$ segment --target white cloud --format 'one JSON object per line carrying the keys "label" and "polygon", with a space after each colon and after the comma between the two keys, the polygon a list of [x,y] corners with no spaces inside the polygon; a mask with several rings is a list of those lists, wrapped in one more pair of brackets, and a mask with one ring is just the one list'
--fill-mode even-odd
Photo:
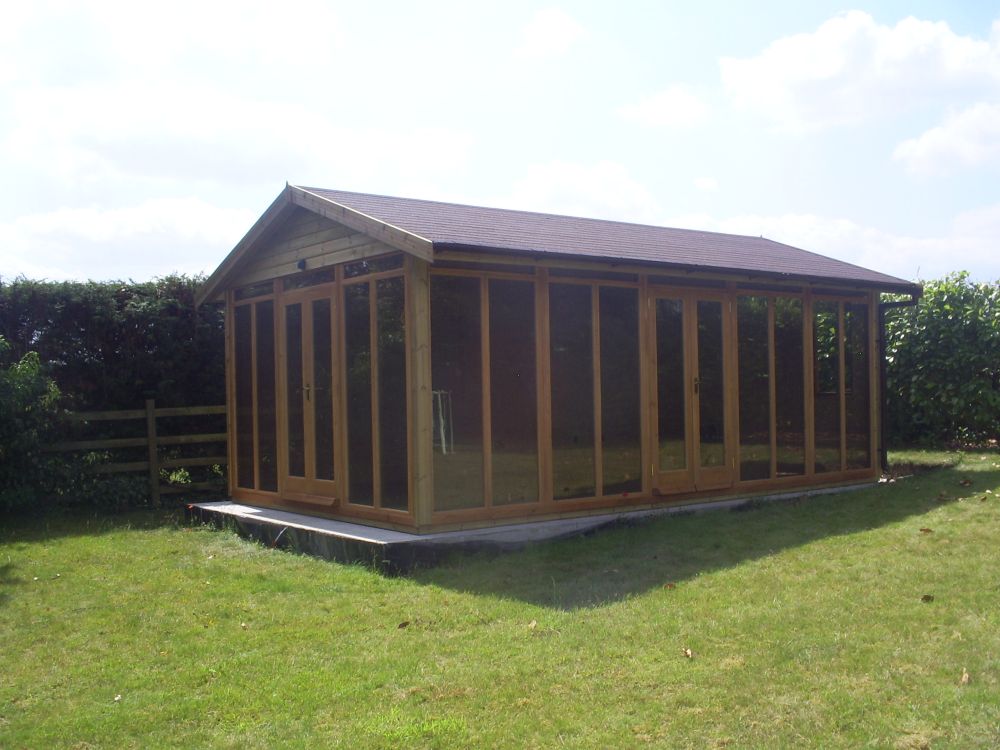
{"label": "white cloud", "polygon": [[712,192],[718,189],[718,182],[715,178],[709,177],[699,177],[694,180],[694,185],[697,190],[705,192]]}
{"label": "white cloud", "polygon": [[62,208],[49,212],[26,215],[0,225],[0,266],[7,277],[20,275],[57,280],[70,278],[115,279],[129,278],[144,279],[173,272],[197,273],[211,271],[251,226],[256,217],[251,210],[220,208],[195,198],[155,199],[122,208]]}
{"label": "white cloud", "polygon": [[491,205],[511,208],[622,221],[643,222],[655,222],[659,213],[656,200],[646,188],[630,176],[622,163],[603,161],[592,164],[581,164],[555,161],[545,164],[536,164],[529,167],[524,178],[516,182],[508,195],[492,199]]}
{"label": "white cloud", "polygon": [[16,92],[12,97],[16,123],[0,146],[9,162],[70,185],[107,179],[190,180],[245,184],[308,178],[358,183],[384,172],[399,175],[446,172],[462,167],[474,140],[468,133],[442,127],[355,127],[343,124],[336,112],[328,113],[293,104],[247,98],[206,87],[170,85],[153,88],[117,82],[91,86],[38,88]]}
{"label": "white cloud", "polygon": [[682,85],[674,85],[662,91],[648,96],[637,103],[623,107],[619,110],[619,114],[625,119],[645,126],[687,128],[700,124],[708,118],[709,108],[704,101]]}
{"label": "white cloud", "polygon": [[979,103],[947,118],[942,124],[928,130],[919,136],[904,141],[898,145],[893,154],[894,158],[904,163],[910,172],[931,174],[951,171],[956,166],[976,167],[1000,160],[1000,104]]}
{"label": "white cloud", "polygon": [[764,114],[781,130],[800,131],[834,125],[852,123],[930,103],[950,102],[958,98],[979,97],[1000,87],[1000,34],[995,23],[990,42],[956,34],[945,22],[931,22],[908,17],[892,27],[876,23],[870,14],[852,10],[823,22],[815,32],[799,34],[778,39],[755,57],[743,59],[723,58],[720,62],[723,84],[737,106]]}
{"label": "white cloud", "polygon": [[905,279],[927,279],[940,277],[952,271],[971,270],[979,280],[1000,280],[1000,255],[997,251],[997,238],[1000,234],[1000,204],[961,214],[955,218],[950,232],[940,236],[920,237],[894,233],[857,223],[849,219],[826,217],[812,214],[758,215],[741,215],[715,219],[705,214],[673,217],[665,222],[671,225],[736,234],[764,237]]}
{"label": "white cloud", "polygon": [[520,43],[515,50],[515,56],[524,59],[536,60],[560,56],[566,54],[574,43],[586,38],[587,30],[562,9],[552,7],[538,10],[522,29]]}

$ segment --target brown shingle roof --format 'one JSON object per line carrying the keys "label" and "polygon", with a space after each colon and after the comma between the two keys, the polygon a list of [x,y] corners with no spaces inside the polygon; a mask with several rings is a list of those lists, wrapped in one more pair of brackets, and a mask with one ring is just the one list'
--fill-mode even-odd
{"label": "brown shingle roof", "polygon": [[431,241],[436,249],[490,250],[537,255],[570,256],[587,259],[659,265],[686,270],[735,271],[775,277],[851,283],[890,290],[913,291],[917,286],[901,279],[764,238],[485,207],[315,188],[300,188]]}

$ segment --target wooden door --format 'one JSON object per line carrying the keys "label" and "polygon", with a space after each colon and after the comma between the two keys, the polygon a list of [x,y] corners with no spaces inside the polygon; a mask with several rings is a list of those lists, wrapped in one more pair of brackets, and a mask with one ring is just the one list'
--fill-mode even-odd
{"label": "wooden door", "polygon": [[730,302],[725,296],[684,290],[675,292],[658,292],[651,296],[655,394],[654,399],[654,485],[660,493],[677,493],[729,487],[733,481],[728,399],[732,397],[729,385],[730,361],[728,350],[731,339]]}
{"label": "wooden door", "polygon": [[282,328],[283,444],[284,492],[290,499],[332,505],[339,496],[335,438],[339,412],[337,381],[337,348],[334,304],[331,287],[315,287],[301,293],[286,296],[283,303]]}

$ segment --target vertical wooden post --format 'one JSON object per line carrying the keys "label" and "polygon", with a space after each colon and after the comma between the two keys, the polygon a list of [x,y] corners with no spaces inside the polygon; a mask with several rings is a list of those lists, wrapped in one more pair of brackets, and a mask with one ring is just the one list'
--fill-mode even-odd
{"label": "vertical wooden post", "polygon": [[154,507],[160,507],[160,487],[158,453],[155,407],[155,400],[147,399],[145,403],[147,435],[150,493],[152,503]]}
{"label": "vertical wooden post", "polygon": [[409,373],[412,420],[411,424],[412,460],[410,467],[413,491],[411,499],[414,520],[418,528],[430,525],[433,512],[434,493],[433,474],[433,420],[431,370],[430,286],[429,265],[425,260],[411,258],[407,264],[410,308],[407,323],[410,329],[411,369]]}

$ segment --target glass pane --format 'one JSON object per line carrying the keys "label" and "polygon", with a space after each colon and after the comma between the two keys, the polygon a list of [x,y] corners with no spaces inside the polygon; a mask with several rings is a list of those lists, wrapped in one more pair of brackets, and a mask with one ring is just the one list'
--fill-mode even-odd
{"label": "glass pane", "polygon": [[774,302],[775,310],[774,346],[775,350],[776,436],[777,476],[802,475],[805,471],[805,453],[803,315],[801,300],[792,298],[776,298]]}
{"label": "glass pane", "polygon": [[254,488],[253,435],[253,398],[252,387],[253,369],[252,332],[252,312],[249,304],[234,308],[233,330],[235,354],[234,361],[235,395],[236,483],[239,487]]}
{"label": "glass pane", "polygon": [[344,286],[345,366],[347,405],[348,493],[349,501],[356,504],[373,505],[372,402],[371,395],[371,352],[369,308],[369,284],[364,283]]}
{"label": "glass pane", "polygon": [[770,443],[770,405],[768,319],[768,297],[740,296],[737,304],[738,330],[739,386],[740,480],[766,479],[770,477],[771,448]]}
{"label": "glass pane", "polygon": [[256,303],[257,347],[257,399],[259,482],[259,489],[273,492],[277,491],[277,413],[275,377],[275,338],[274,303],[270,301]]}
{"label": "glass pane", "polygon": [[489,281],[489,310],[493,493],[493,505],[504,505],[538,500],[537,445],[534,306],[534,284],[530,282],[494,279]]}
{"label": "glass pane", "polygon": [[641,420],[638,297],[637,289],[619,287],[602,287],[599,291],[602,447],[603,457],[603,494],[608,495],[642,491],[641,462]]}
{"label": "glass pane", "polygon": [[870,396],[868,344],[868,305],[848,303],[845,307],[844,325],[845,329],[845,384],[847,431],[847,469],[869,468],[871,464],[870,437]]}
{"label": "glass pane", "polygon": [[379,418],[381,507],[405,511],[408,507],[407,401],[406,388],[405,308],[404,281],[401,276],[377,281],[377,322]]}
{"label": "glass pane", "polygon": [[682,470],[686,468],[686,434],[685,421],[686,391],[684,383],[684,362],[683,301],[679,299],[661,299],[656,299],[656,334],[658,425],[659,454],[658,463],[660,471]]}
{"label": "glass pane", "polygon": [[841,470],[840,444],[839,341],[838,303],[831,301],[817,301],[814,307],[814,372],[815,396],[815,472],[820,473]]}
{"label": "glass pane", "polygon": [[591,287],[582,285],[552,284],[550,288],[550,353],[552,389],[551,396],[553,467],[553,493],[555,499],[591,497],[596,494],[595,471],[593,353]]}
{"label": "glass pane", "polygon": [[403,264],[403,256],[399,253],[390,254],[373,257],[349,263],[344,266],[344,274],[346,278],[354,278],[359,276],[387,271],[402,268]]}
{"label": "glass pane", "polygon": [[284,290],[292,290],[334,282],[336,274],[334,267],[329,267],[302,273],[287,277],[283,281],[283,286]]}
{"label": "glass pane", "polygon": [[334,480],[333,362],[331,302],[328,298],[312,301],[313,347],[312,400],[315,441],[314,452],[315,478],[322,480]]}
{"label": "glass pane", "polygon": [[434,508],[438,511],[483,506],[482,352],[481,347],[480,280],[476,278],[441,276],[433,275],[430,282],[431,294],[432,389],[434,424]]}
{"label": "glass pane", "polygon": [[698,327],[697,341],[698,349],[698,397],[700,425],[700,466],[705,467],[726,466],[725,448],[724,399],[722,316],[722,302],[699,299],[697,303]]}
{"label": "glass pane", "polygon": [[290,476],[305,477],[305,454],[303,386],[302,335],[302,305],[298,303],[285,306],[286,368],[288,428],[288,472]]}

